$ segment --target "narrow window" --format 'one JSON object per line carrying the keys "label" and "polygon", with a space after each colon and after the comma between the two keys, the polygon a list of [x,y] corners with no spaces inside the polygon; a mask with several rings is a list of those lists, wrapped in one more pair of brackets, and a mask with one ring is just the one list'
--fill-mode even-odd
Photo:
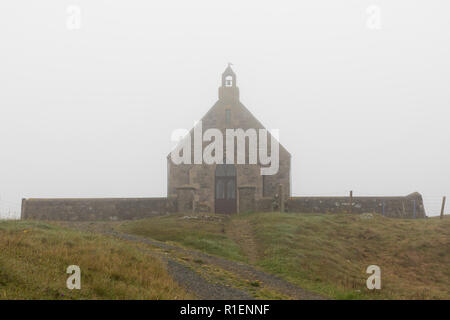
{"label": "narrow window", "polygon": [[231,87],[233,84],[233,77],[230,75],[226,77],[225,80],[225,86],[227,87]]}

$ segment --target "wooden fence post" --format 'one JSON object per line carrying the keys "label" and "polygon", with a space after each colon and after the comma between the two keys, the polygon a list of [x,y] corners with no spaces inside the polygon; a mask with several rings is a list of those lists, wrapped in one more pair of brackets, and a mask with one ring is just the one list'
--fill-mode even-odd
{"label": "wooden fence post", "polygon": [[446,202],[446,197],[444,196],[443,198],[441,210],[440,219],[443,219],[444,215],[445,204]]}
{"label": "wooden fence post", "polygon": [[350,202],[349,209],[349,213],[352,214],[353,200],[353,191],[350,191]]}

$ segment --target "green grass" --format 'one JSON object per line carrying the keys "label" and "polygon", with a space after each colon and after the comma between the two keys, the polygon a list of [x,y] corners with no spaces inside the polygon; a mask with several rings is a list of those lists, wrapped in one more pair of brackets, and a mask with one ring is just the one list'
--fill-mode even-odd
{"label": "green grass", "polygon": [[[177,299],[192,298],[176,284],[168,274],[164,264],[157,258],[143,252],[139,246],[130,244],[104,236],[61,228],[57,226],[39,222],[15,221],[0,221],[0,299]],[[66,286],[66,281],[69,276],[66,272],[68,265],[78,265],[81,269],[81,290],[69,290]]]}
{"label": "green grass", "polygon": [[176,214],[174,215],[157,217],[150,219],[126,222],[121,225],[121,231],[123,232],[151,238],[161,241],[173,242],[211,254],[239,261],[245,261],[246,257],[237,243],[228,237],[225,233],[225,226],[228,222],[228,218],[216,215],[198,215],[196,219],[186,219],[184,215]]}
{"label": "green grass", "polygon": [[[363,219],[358,215],[337,215],[261,213],[226,216],[209,215],[216,218],[182,219],[182,215],[173,215],[125,223],[120,227],[122,231],[164,241],[168,241],[216,255],[239,261],[249,261],[246,247],[243,243],[248,239],[230,231],[233,224],[245,222],[251,228],[250,232],[256,245],[251,255],[257,254],[257,259],[252,262],[266,271],[280,276],[304,288],[336,299],[450,299],[450,219],[441,220],[434,218],[413,220],[391,219],[376,215],[371,219]],[[368,276],[365,272],[367,267],[373,264],[381,268],[382,289],[370,291],[366,287],[365,283]]]}

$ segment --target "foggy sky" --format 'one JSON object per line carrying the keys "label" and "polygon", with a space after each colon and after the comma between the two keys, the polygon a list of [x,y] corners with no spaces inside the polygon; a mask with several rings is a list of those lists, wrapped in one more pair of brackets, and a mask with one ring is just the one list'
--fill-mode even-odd
{"label": "foggy sky", "polygon": [[[205,114],[218,98],[220,76],[228,62],[233,62],[242,103],[269,129],[280,129],[280,142],[292,153],[292,195],[347,195],[351,189],[355,195],[405,195],[418,190],[423,194],[428,215],[438,215],[443,194],[450,197],[450,25],[448,1],[315,0],[303,1],[193,1],[58,0],[24,1],[2,0],[0,4],[0,216],[19,211],[21,198],[38,197],[141,197],[166,195],[166,156],[174,144],[170,140],[172,131],[179,128],[189,129]],[[81,29],[72,30],[66,26],[70,4],[81,8]],[[366,11],[371,4],[381,8],[381,29],[372,29],[367,26],[369,15]]]}

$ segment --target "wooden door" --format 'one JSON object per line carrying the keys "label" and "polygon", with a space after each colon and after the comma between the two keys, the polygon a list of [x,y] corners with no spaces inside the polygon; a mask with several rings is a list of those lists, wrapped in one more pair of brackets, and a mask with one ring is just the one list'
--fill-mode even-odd
{"label": "wooden door", "polygon": [[237,209],[236,184],[236,170],[234,165],[225,164],[221,164],[216,166],[215,183],[215,212],[220,213],[229,214],[236,213]]}

